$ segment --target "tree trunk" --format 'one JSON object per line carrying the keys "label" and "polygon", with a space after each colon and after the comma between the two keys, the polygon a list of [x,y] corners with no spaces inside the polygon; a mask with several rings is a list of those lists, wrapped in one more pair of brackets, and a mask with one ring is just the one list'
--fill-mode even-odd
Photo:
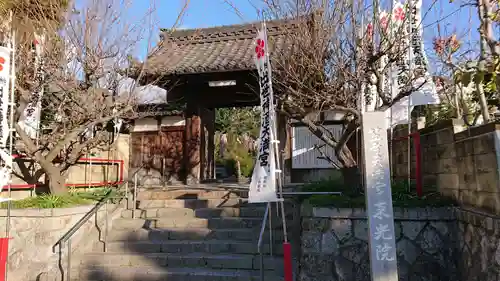
{"label": "tree trunk", "polygon": [[485,124],[489,122],[490,121],[490,117],[489,110],[487,102],[484,91],[483,79],[482,81],[476,82],[476,88],[479,98],[479,103],[481,108],[481,112],[483,117],[483,124]]}
{"label": "tree trunk", "polygon": [[337,157],[342,164],[341,173],[342,173],[343,181],[344,185],[350,189],[355,193],[360,194],[362,190],[361,181],[361,176],[358,164],[354,158],[349,148],[346,143],[336,154]]}
{"label": "tree trunk", "polygon": [[53,167],[54,168],[45,169],[46,175],[48,178],[48,183],[51,194],[59,195],[66,194],[68,191],[66,187],[65,186],[65,178],[61,173],[59,168]]}
{"label": "tree trunk", "polygon": [[[358,166],[355,166],[351,167],[345,167],[341,169],[343,180],[344,185],[350,189],[351,190],[357,195],[358,195],[362,192],[361,185],[361,177],[360,172]],[[348,195],[350,194],[345,194]]]}

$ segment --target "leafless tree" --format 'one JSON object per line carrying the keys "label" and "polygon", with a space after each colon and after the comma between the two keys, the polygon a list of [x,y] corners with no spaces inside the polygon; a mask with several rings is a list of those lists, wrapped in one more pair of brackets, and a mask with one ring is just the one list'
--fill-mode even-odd
{"label": "leafless tree", "polygon": [[[113,121],[118,119],[134,119],[149,113],[137,111],[138,99],[141,92],[123,71],[129,64],[132,56],[137,52],[141,42],[147,41],[150,47],[154,25],[152,18],[155,2],[151,2],[150,8],[145,15],[133,18],[138,15],[130,12],[132,2],[115,0],[87,0],[78,8],[69,5],[67,1],[61,0],[57,1],[27,0],[7,8],[2,12],[14,11],[16,38],[16,88],[17,106],[15,112],[15,123],[16,149],[28,158],[37,163],[39,167],[34,176],[37,181],[44,175],[49,184],[51,193],[59,194],[67,192],[64,186],[69,167],[76,164],[79,159],[91,151],[108,149],[113,140],[112,133]],[[41,115],[41,125],[36,137],[27,133],[26,127],[21,126],[22,117],[29,108],[39,102],[42,106]],[[34,44],[42,44],[41,58],[36,62]],[[34,34],[40,34],[35,39]]]}
{"label": "leafless tree", "polygon": [[[404,82],[405,88],[394,97],[388,92],[384,82],[384,74],[389,65],[397,63],[407,49],[397,36],[399,29],[387,33],[386,23],[381,21],[379,17],[374,17],[374,11],[380,10],[375,0],[375,7],[366,5],[366,1],[299,1],[291,6],[290,1],[265,1],[267,8],[267,17],[278,19],[288,19],[292,24],[285,30],[287,37],[284,50],[278,53],[273,53],[273,85],[276,89],[279,109],[281,113],[307,126],[312,133],[326,145],[335,149],[336,158],[324,157],[334,165],[342,169],[345,183],[355,187],[360,187],[356,160],[347,144],[360,126],[360,97],[362,92],[368,102],[375,97],[367,93],[364,86],[375,88],[376,110],[384,110],[415,90],[412,79],[418,77],[414,74]],[[341,138],[336,138],[321,121],[310,117],[329,110],[343,113],[343,132]],[[371,30],[365,27],[371,21]]]}

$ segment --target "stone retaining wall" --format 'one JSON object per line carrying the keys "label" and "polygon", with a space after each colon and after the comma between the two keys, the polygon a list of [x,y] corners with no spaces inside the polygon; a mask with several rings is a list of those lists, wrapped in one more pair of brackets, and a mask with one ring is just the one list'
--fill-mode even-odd
{"label": "stone retaining wall", "polygon": [[[11,211],[11,221],[9,249],[8,268],[8,280],[24,281],[45,280],[60,280],[60,272],[58,268],[59,255],[52,252],[53,245],[87,213],[95,206],[95,205],[70,208],[58,209],[27,209]],[[72,244],[73,260],[77,261],[76,251],[84,251],[99,242],[99,233],[97,229],[94,216],[72,237]],[[110,224],[115,217],[119,216],[122,205],[107,205],[107,211]],[[106,208],[102,207],[97,214],[97,225],[104,231]],[[0,210],[0,226],[6,226],[6,210]],[[63,248],[63,266],[65,269],[66,259],[66,249]]]}
{"label": "stone retaining wall", "polygon": [[[368,237],[368,226],[365,211],[361,209],[335,209],[302,207],[302,252],[300,274],[299,281],[370,281]],[[455,260],[457,255],[455,248],[457,241],[457,226],[453,210],[448,208],[436,209],[429,208],[409,209],[395,208],[395,224],[398,259],[398,267],[400,280],[458,280],[458,271]]]}
{"label": "stone retaining wall", "polygon": [[465,209],[457,210],[458,228],[460,234],[458,242],[456,246],[458,250],[459,258],[458,267],[460,271],[461,280],[466,281],[472,280],[491,281],[498,281],[500,277],[500,217]]}
{"label": "stone retaining wall", "polygon": [[[489,281],[498,281],[500,277],[500,217],[468,209],[458,208],[415,208],[409,209],[395,208],[395,225],[398,260],[399,280],[466,281],[474,280]],[[302,223],[300,281],[369,281],[368,227],[365,211],[360,209],[313,208],[309,206],[302,206]]]}

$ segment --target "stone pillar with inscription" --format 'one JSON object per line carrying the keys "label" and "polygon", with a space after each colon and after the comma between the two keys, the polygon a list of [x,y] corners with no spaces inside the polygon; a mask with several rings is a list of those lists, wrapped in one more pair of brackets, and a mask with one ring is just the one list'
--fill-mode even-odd
{"label": "stone pillar with inscription", "polygon": [[385,125],[386,116],[384,112],[378,111],[373,112],[365,112],[363,116],[362,130],[363,138],[363,157],[365,169],[365,190],[367,213],[369,225],[369,237],[371,276],[371,281],[397,281],[398,279],[394,224],[394,218],[391,189],[387,131]]}

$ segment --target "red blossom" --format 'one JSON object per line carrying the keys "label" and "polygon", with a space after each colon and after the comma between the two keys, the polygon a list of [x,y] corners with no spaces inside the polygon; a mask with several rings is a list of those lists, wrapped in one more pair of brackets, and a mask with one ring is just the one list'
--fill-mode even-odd
{"label": "red blossom", "polygon": [[259,59],[263,57],[264,57],[265,53],[265,45],[264,40],[260,39],[257,39],[256,43],[255,52],[258,60]]}
{"label": "red blossom", "polygon": [[3,71],[4,67],[3,65],[7,62],[6,61],[4,57],[0,57],[0,71]]}
{"label": "red blossom", "polygon": [[381,17],[380,20],[380,24],[383,29],[386,29],[388,25],[388,20],[386,15],[385,15]]}
{"label": "red blossom", "polygon": [[394,19],[398,21],[403,21],[405,18],[405,13],[402,7],[399,7],[395,9],[394,14]]}
{"label": "red blossom", "polygon": [[370,22],[367,26],[367,28],[366,32],[369,37],[371,37],[373,34],[373,26]]}

